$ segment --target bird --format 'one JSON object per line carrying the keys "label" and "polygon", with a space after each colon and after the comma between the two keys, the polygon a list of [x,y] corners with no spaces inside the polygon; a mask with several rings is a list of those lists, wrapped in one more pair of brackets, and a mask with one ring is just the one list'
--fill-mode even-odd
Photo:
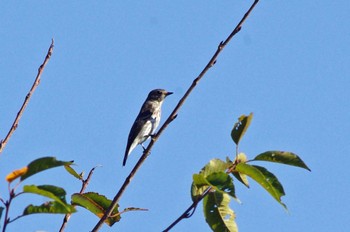
{"label": "bird", "polygon": [[142,147],[145,151],[145,148],[143,144],[149,137],[153,135],[158,126],[160,122],[161,114],[161,107],[165,98],[174,92],[169,92],[163,89],[155,89],[150,91],[137,116],[130,130],[127,143],[124,157],[123,162],[123,166],[125,166],[127,159],[129,155],[137,145],[141,144]]}

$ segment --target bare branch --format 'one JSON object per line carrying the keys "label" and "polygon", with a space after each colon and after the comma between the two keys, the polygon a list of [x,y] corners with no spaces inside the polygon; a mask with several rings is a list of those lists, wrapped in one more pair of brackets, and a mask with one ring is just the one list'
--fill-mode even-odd
{"label": "bare branch", "polygon": [[5,138],[5,139],[0,141],[0,155],[1,153],[5,147],[8,141],[18,126],[19,121],[26,107],[29,102],[30,98],[34,92],[36,88],[40,83],[40,81],[41,75],[52,54],[54,46],[54,41],[52,38],[52,41],[45,58],[43,63],[39,66],[38,73],[34,82],[30,90],[26,96],[24,101],[8,133]]}
{"label": "bare branch", "polygon": [[153,136],[151,141],[145,150],[137,163],[125,180],[123,184],[118,192],[114,198],[110,206],[103,216],[101,217],[99,221],[93,229],[92,232],[97,232],[101,227],[106,219],[110,217],[111,213],[117,205],[122,195],[136,173],[149,154],[153,146],[163,132],[167,127],[177,116],[179,110],[182,106],[187,98],[198,83],[206,73],[216,62],[217,57],[232,38],[233,36],[239,32],[243,24],[255,6],[260,0],[255,0],[254,2],[238,24],[228,37],[227,36],[226,40],[220,43],[216,51],[205,67],[199,75],[194,80],[184,95],[180,100],[170,115],[159,130],[155,136]]}
{"label": "bare branch", "polygon": [[[82,180],[82,185],[81,189],[79,193],[81,194],[84,193],[85,190],[89,183],[93,173],[96,168],[97,167],[95,167],[91,169],[89,173],[87,178],[84,180]],[[66,214],[63,220],[63,222],[59,231],[59,232],[63,232],[71,216],[71,213],[67,214]]]}

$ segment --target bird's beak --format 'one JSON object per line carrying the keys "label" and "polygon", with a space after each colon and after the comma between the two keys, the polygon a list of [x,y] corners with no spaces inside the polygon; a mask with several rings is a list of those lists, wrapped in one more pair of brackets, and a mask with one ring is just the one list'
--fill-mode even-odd
{"label": "bird's beak", "polygon": [[173,92],[168,92],[167,91],[166,96],[173,94]]}

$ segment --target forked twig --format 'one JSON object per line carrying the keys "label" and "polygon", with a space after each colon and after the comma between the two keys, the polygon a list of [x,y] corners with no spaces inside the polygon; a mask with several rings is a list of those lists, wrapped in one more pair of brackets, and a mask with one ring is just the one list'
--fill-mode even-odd
{"label": "forked twig", "polygon": [[18,126],[19,121],[30,99],[36,88],[40,83],[40,81],[41,75],[52,54],[54,46],[54,41],[52,38],[52,41],[45,58],[43,63],[39,66],[38,73],[34,82],[30,90],[26,96],[24,101],[8,133],[5,138],[5,139],[0,141],[0,155],[1,153],[5,147],[8,141]]}
{"label": "forked twig", "polygon": [[259,1],[260,0],[255,0],[254,2],[238,24],[228,37],[218,45],[218,47],[216,51],[208,63],[199,75],[195,78],[193,82],[184,95],[180,100],[170,115],[159,130],[155,136],[153,136],[151,141],[145,150],[137,163],[125,180],[123,184],[118,192],[114,198],[110,206],[103,216],[100,219],[91,232],[97,232],[101,227],[106,219],[110,217],[111,213],[117,205],[120,198],[136,173],[149,154],[153,146],[163,132],[167,127],[176,117],[179,110],[182,106],[187,98],[198,83],[209,69],[216,63],[216,59],[223,49],[230,41],[233,37],[233,36],[239,32],[243,24],[250,14],[251,12]]}
{"label": "forked twig", "polygon": [[[82,178],[82,185],[81,189],[79,193],[81,194],[85,192],[85,190],[89,183],[93,173],[96,168],[97,167],[95,167],[91,169],[89,173],[87,178],[84,181]],[[60,229],[59,232],[63,232],[71,216],[71,213],[67,214],[66,214],[64,218]]]}

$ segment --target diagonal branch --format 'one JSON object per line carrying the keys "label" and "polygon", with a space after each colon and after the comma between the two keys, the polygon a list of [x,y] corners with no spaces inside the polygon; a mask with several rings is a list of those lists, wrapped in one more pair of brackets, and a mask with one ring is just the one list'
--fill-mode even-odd
{"label": "diagonal branch", "polygon": [[153,146],[156,142],[160,136],[167,127],[177,116],[179,110],[182,106],[192,91],[197,85],[198,83],[212,66],[216,63],[216,59],[224,48],[230,41],[240,30],[243,24],[250,14],[251,12],[259,1],[260,0],[255,0],[254,2],[238,24],[227,38],[219,44],[216,51],[205,67],[198,76],[194,80],[184,95],[180,100],[170,115],[159,130],[155,136],[153,136],[151,141],[145,150],[137,163],[125,180],[123,184],[114,198],[110,206],[103,216],[100,219],[91,232],[97,232],[102,226],[104,221],[109,217],[110,217],[111,213],[117,205],[122,195],[138,170],[149,154]]}
{"label": "diagonal branch", "polygon": [[26,96],[24,101],[8,133],[5,138],[5,139],[0,141],[0,155],[1,153],[5,147],[8,141],[18,126],[19,121],[30,99],[36,88],[40,83],[40,81],[41,75],[52,54],[54,46],[54,41],[52,38],[52,41],[45,58],[43,63],[39,66],[38,73],[34,82],[30,90]]}
{"label": "diagonal branch", "polygon": [[161,134],[171,122],[171,121],[175,119],[177,115],[177,113],[187,98],[198,83],[206,73],[216,62],[216,60],[219,55],[224,48],[230,41],[234,36],[236,34],[240,31],[243,24],[248,17],[251,12],[259,1],[260,0],[255,0],[254,2],[238,24],[228,37],[227,37],[225,41],[220,42],[216,51],[208,63],[202,71],[197,78],[195,78],[192,84],[181,99],[168,118],[155,136],[154,140],[157,140],[158,138]]}

